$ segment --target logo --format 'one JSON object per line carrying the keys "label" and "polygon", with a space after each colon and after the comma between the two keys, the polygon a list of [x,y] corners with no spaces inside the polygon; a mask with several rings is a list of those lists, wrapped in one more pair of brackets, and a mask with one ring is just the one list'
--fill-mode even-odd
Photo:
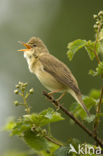
{"label": "logo", "polygon": [[73,153],[77,153],[77,152],[73,145],[71,143],[70,145],[70,149],[68,153],[75,152]]}
{"label": "logo", "polygon": [[95,146],[96,147],[86,144],[78,144],[78,148],[74,149],[76,148],[71,144],[70,143],[69,148],[68,155],[70,153],[83,154],[90,154],[88,155],[97,154],[95,155],[101,154],[101,149],[98,145],[97,147]]}

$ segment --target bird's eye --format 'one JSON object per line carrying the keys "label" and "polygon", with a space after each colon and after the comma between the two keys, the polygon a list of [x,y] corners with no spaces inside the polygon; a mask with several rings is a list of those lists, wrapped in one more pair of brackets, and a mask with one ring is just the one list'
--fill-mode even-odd
{"label": "bird's eye", "polygon": [[33,43],[33,47],[36,47],[38,45],[34,44]]}

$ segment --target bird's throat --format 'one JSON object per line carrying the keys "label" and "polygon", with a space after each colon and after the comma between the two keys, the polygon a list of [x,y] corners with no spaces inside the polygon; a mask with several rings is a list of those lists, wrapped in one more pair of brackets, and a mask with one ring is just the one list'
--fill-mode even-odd
{"label": "bird's throat", "polygon": [[24,53],[24,57],[27,61],[28,65],[30,64],[30,60],[26,53]]}

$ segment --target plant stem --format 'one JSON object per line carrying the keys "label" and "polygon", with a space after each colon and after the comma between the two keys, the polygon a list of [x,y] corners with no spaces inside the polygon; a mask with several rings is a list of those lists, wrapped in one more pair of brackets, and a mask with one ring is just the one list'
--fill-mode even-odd
{"label": "plant stem", "polygon": [[63,146],[63,144],[59,142],[58,142],[50,137],[46,135],[47,136],[44,136],[47,140],[57,145],[62,146]]}
{"label": "plant stem", "polygon": [[94,123],[94,130],[93,131],[95,136],[97,136],[97,132],[99,123],[99,119],[97,115],[98,115],[99,112],[100,114],[100,108],[102,103],[103,91],[103,86],[102,86],[100,98],[99,102],[96,109],[96,117]]}
{"label": "plant stem", "polygon": [[24,91],[22,91],[22,96],[24,103],[25,108],[25,112],[27,112],[27,114],[30,114],[30,108],[27,102],[27,98],[24,94]]}
{"label": "plant stem", "polygon": [[24,103],[26,110],[24,110],[28,113],[26,114],[30,114],[30,107],[29,107],[25,98],[24,96],[23,100],[24,98]]}
{"label": "plant stem", "polygon": [[101,22],[98,26],[98,29],[96,33],[96,38],[94,50],[94,53],[98,63],[99,65],[100,61],[97,51],[97,45],[99,41],[99,35],[101,27]]}
{"label": "plant stem", "polygon": [[[99,102],[96,109],[96,116],[94,122],[94,128],[93,132],[95,136],[97,136],[97,132],[99,124],[99,119],[97,115],[99,112],[100,114],[100,107],[102,102],[103,90],[103,86],[102,86],[100,98]],[[99,59],[96,49],[97,51],[97,44],[99,40],[99,35],[101,26],[101,22],[98,27],[98,29],[96,35],[96,39],[95,44],[94,53],[96,57],[98,64],[100,63],[100,59]],[[103,75],[102,73],[102,77],[103,79]]]}
{"label": "plant stem", "polygon": [[80,122],[81,121],[76,118],[75,117],[75,116],[64,107],[62,105],[61,106],[59,102],[55,100],[52,96],[48,95],[45,91],[43,91],[43,95],[47,97],[47,99],[49,99],[55,106],[59,107],[61,111],[62,111],[68,116],[80,127],[91,137],[103,148],[103,141],[99,138],[93,134],[93,132],[86,127],[84,126],[86,125],[84,125]]}
{"label": "plant stem", "polygon": [[98,63],[99,65],[100,61],[100,60],[96,51],[97,46],[97,42],[95,42],[95,48],[94,53]]}
{"label": "plant stem", "polygon": [[48,131],[49,137],[51,134],[51,130],[50,123],[48,123]]}
{"label": "plant stem", "polygon": [[100,63],[100,59],[99,59],[96,49],[97,51],[97,45],[99,38],[99,33],[97,33],[96,36],[95,46],[94,49],[94,53],[97,60],[98,64]]}
{"label": "plant stem", "polygon": [[103,86],[102,86],[100,98],[97,109],[97,113],[100,113],[100,109],[102,101],[103,93]]}

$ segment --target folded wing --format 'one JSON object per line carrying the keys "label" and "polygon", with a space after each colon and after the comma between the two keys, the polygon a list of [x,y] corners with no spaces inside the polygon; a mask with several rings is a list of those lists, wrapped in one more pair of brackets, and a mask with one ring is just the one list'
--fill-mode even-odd
{"label": "folded wing", "polygon": [[57,59],[53,56],[48,53],[49,54],[43,55],[41,55],[43,56],[39,58],[39,59],[43,65],[45,71],[46,71],[52,75],[53,76],[54,76],[57,81],[68,87],[73,90],[76,94],[80,94],[80,89],[79,91],[78,85],[76,80],[67,66],[63,63]]}

